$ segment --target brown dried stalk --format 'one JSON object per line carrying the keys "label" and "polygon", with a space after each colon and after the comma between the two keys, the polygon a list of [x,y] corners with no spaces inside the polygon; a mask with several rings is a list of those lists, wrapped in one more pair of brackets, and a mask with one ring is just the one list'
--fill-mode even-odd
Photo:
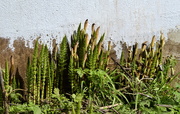
{"label": "brown dried stalk", "polygon": [[3,97],[3,101],[4,99],[3,104],[3,105],[5,109],[5,114],[9,114],[8,107],[8,97],[6,95],[6,91],[4,85],[4,81],[1,67],[0,70],[0,84],[2,91],[3,96],[2,94]]}
{"label": "brown dried stalk", "polygon": [[123,105],[121,104],[113,104],[115,105],[110,105],[98,108],[101,110],[104,109],[107,109],[115,107],[119,105]]}
{"label": "brown dried stalk", "polygon": [[116,62],[114,58],[111,57],[111,58],[114,62],[115,63],[119,66],[120,66],[120,67],[130,79],[131,78],[133,77],[122,67],[124,66],[122,66],[117,62]]}

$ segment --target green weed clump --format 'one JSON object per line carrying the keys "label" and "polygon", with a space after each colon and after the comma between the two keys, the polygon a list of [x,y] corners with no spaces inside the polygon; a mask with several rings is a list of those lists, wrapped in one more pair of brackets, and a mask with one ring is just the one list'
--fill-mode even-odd
{"label": "green weed clump", "polygon": [[156,111],[160,113],[165,112],[177,111],[173,108],[173,105],[179,105],[175,99],[174,101],[174,93],[176,90],[172,87],[170,85],[173,80],[178,76],[178,74],[174,75],[174,68],[176,64],[176,59],[172,56],[163,58],[162,55],[163,47],[165,43],[165,39],[163,35],[164,34],[161,34],[160,39],[160,41],[155,42],[155,37],[154,35],[151,42],[149,46],[144,42],[141,49],[138,49],[138,44],[133,45],[133,48],[128,50],[128,55],[125,59],[123,51],[121,55],[120,61],[119,63],[117,62],[113,59],[119,68],[116,73],[115,79],[117,89],[119,89],[127,98],[130,103],[131,101],[131,105],[128,105],[132,108],[137,112],[155,113]]}
{"label": "green weed clump", "polygon": [[[65,35],[59,45],[55,45],[51,53],[46,45],[40,45],[38,42],[38,38],[35,43],[33,56],[28,58],[26,78],[27,78],[27,89],[24,88],[25,83],[18,74],[18,70],[15,71],[13,58],[11,58],[10,67],[10,71],[8,62],[6,62],[5,70],[0,69],[1,88],[0,101],[1,110],[5,113],[31,113],[38,114],[43,113],[47,114],[67,113],[77,114],[84,113],[89,113],[91,114],[98,113],[162,113],[167,112],[172,113],[176,113],[180,111],[180,101],[179,85],[175,87],[170,86],[171,82],[179,75],[174,73],[174,67],[177,61],[172,56],[163,58],[162,55],[163,48],[165,41],[162,33],[159,41],[155,41],[155,35],[152,39],[150,46],[143,42],[141,49],[138,49],[138,44],[133,45],[133,48],[128,50],[127,56],[125,56],[125,52],[122,52],[119,63],[113,57],[112,59],[110,54],[111,48],[111,42],[108,43],[108,50],[103,49],[103,41],[106,34],[99,35],[100,26],[95,29],[95,24],[92,24],[91,29],[91,33],[90,35],[86,33],[88,26],[88,20],[86,20],[83,27],[79,24],[78,28],[71,36],[70,43]],[[109,66],[110,58],[114,61],[115,65],[112,69]]]}

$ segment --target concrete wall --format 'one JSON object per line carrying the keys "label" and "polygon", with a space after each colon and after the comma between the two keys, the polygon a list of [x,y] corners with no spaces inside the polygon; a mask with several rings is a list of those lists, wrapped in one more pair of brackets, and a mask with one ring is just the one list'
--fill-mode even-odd
{"label": "concrete wall", "polygon": [[[141,43],[145,41],[150,41],[153,35],[159,35],[160,31],[164,33],[167,38],[166,54],[176,53],[178,57],[180,53],[177,46],[180,44],[180,40],[179,38],[180,34],[179,30],[180,26],[180,0],[85,0],[50,0],[0,0],[0,37],[3,38],[0,42],[1,46],[0,47],[1,52],[0,56],[1,58],[0,62],[4,62],[4,60],[12,54],[21,62],[26,63],[21,60],[33,50],[29,50],[27,51],[25,46],[33,47],[32,43],[33,39],[35,39],[39,36],[41,36],[41,41],[50,45],[53,38],[59,42],[65,34],[69,37],[72,32],[77,29],[78,24],[81,22],[83,23],[86,19],[89,19],[89,25],[96,22],[96,26],[101,26],[101,34],[105,32],[106,34],[106,43],[109,39],[114,42],[118,57],[120,56],[121,47],[120,42],[125,42],[129,45],[133,45],[135,41]],[[19,38],[23,39],[23,41],[18,41]]]}
{"label": "concrete wall", "polygon": [[130,45],[137,41],[138,42],[143,42],[146,40],[150,41],[153,34],[158,35],[161,30],[166,36],[170,29],[174,29],[180,25],[180,1],[178,0],[119,0],[74,0],[76,1],[68,0],[63,1],[61,0],[54,0],[50,1],[46,0],[0,0],[0,37],[6,38],[10,38],[10,47],[13,48],[13,41],[20,37],[24,39],[28,42],[31,48],[31,42],[33,38],[34,40],[37,36],[41,36],[41,40],[46,43],[52,39],[50,38],[56,38],[59,42],[64,34],[70,35],[77,27],[80,22],[84,22],[87,18],[91,24],[95,22],[97,26],[101,26],[101,33],[106,32],[106,40],[111,40],[117,45],[116,50],[120,50],[120,41],[126,42]]}

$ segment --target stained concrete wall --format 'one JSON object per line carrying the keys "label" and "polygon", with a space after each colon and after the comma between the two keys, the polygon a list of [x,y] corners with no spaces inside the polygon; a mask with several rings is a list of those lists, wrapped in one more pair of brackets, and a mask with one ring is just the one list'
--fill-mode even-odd
{"label": "stained concrete wall", "polygon": [[168,36],[168,40],[167,40],[165,45],[164,48],[164,56],[168,56],[172,55],[175,56],[175,57],[177,61],[177,63],[175,67],[175,72],[178,73],[180,72],[180,30],[178,29],[174,30],[174,29],[170,31],[169,30]]}
{"label": "stained concrete wall", "polygon": [[[111,40],[115,45],[115,49],[119,58],[121,49],[121,42],[125,42],[129,45],[133,45],[135,41],[141,43],[145,41],[150,41],[153,35],[159,35],[161,30],[167,38],[166,41],[168,41],[166,50],[166,54],[175,53],[179,56],[180,53],[178,49],[179,43],[180,9],[180,0],[86,0],[88,1],[82,0],[54,0],[50,1],[46,0],[0,0],[0,38],[5,38],[0,41],[1,46],[1,50],[0,54],[1,58],[4,58],[2,61],[3,63],[5,59],[5,55],[10,56],[10,53],[4,53],[11,51],[20,61],[26,56],[21,53],[30,52],[33,50],[25,51],[24,52],[25,46],[33,47],[32,43],[33,39],[35,39],[39,36],[41,36],[41,41],[50,45],[51,47],[52,39],[56,39],[58,43],[65,34],[69,37],[72,32],[77,29],[78,23],[86,21],[84,20],[89,19],[89,25],[96,22],[96,26],[101,26],[101,34],[105,32],[106,34],[106,41]],[[20,38],[24,40],[22,41],[16,40]],[[172,46],[174,47],[172,50]]]}

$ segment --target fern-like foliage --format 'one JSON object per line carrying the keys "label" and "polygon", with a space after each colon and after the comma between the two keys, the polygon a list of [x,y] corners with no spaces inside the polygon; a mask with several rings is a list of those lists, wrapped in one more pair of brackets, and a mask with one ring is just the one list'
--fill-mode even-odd
{"label": "fern-like foliage", "polygon": [[71,37],[71,47],[74,47],[75,46],[78,41],[79,43],[79,37],[81,34],[81,22],[78,27],[77,31],[74,31],[73,35]]}
{"label": "fern-like foliage", "polygon": [[81,33],[79,37],[78,35],[79,39],[79,44],[77,52],[78,52],[79,60],[79,67],[83,67],[84,55],[85,57],[86,49],[86,35],[83,31],[79,32]]}
{"label": "fern-like foliage", "polygon": [[41,99],[42,101],[45,97],[44,98],[45,94],[45,81],[47,76],[48,64],[47,66],[48,58],[48,51],[47,46],[45,46],[43,45],[41,52],[40,58],[41,58],[40,64],[41,70],[40,80],[39,84],[40,82],[42,87],[41,95]]}
{"label": "fern-like foliage", "polygon": [[34,104],[36,100],[35,101],[37,93],[36,93],[37,91],[36,78],[38,71],[36,70],[38,70],[37,66],[38,62],[38,45],[39,47],[38,42],[38,40],[36,40],[33,54],[32,60],[31,64],[29,59],[28,61],[28,65],[27,74],[28,90],[28,101],[31,102],[31,100]]}
{"label": "fern-like foliage", "polygon": [[58,88],[59,87],[60,89],[61,94],[63,91],[67,91],[69,90],[68,79],[68,69],[69,61],[70,53],[69,44],[66,36],[65,35],[60,45],[60,49],[58,63],[58,69],[57,67],[58,73],[57,78],[59,82]]}
{"label": "fern-like foliage", "polygon": [[71,92],[72,94],[75,90],[74,91],[75,86],[75,82],[78,80],[75,81],[75,74],[74,69],[75,71],[74,60],[73,53],[73,49],[71,49],[71,53],[70,58],[68,69],[69,82],[70,84]]}
{"label": "fern-like foliage", "polygon": [[31,62],[30,57],[28,57],[27,64],[27,68],[26,73],[27,81],[28,95],[28,102],[30,99],[30,93],[31,89],[30,89],[32,86],[32,79],[30,79],[32,75],[31,72],[32,68],[31,70]]}
{"label": "fern-like foliage", "polygon": [[49,63],[48,61],[48,67],[49,65],[48,70],[48,75],[47,82],[48,84],[47,89],[48,93],[47,98],[50,98],[52,95],[53,90],[55,87],[55,83],[56,69],[56,65],[53,59],[50,59]]}

